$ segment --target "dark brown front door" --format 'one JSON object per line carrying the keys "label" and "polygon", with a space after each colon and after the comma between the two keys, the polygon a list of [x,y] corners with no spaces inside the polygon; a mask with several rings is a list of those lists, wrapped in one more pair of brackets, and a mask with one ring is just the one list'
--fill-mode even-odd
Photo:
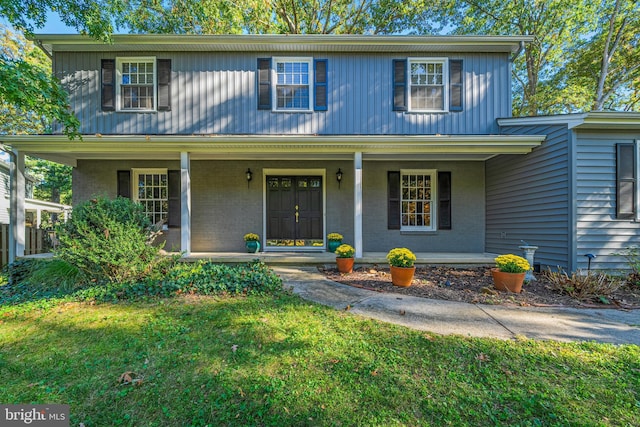
{"label": "dark brown front door", "polygon": [[267,176],[267,195],[266,199],[267,221],[267,246],[276,247],[294,246],[299,247],[323,247],[323,201],[322,176]]}

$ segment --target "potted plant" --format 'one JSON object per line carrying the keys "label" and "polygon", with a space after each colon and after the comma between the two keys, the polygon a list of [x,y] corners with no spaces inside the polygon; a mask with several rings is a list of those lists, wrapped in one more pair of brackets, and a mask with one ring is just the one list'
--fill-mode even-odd
{"label": "potted plant", "polygon": [[342,244],[335,250],[336,256],[336,262],[339,273],[351,273],[353,270],[355,249],[351,246],[347,244]]}
{"label": "potted plant", "polygon": [[504,290],[520,294],[526,273],[531,268],[529,263],[525,258],[511,254],[507,254],[505,255],[501,255],[495,258],[496,268],[492,268],[491,271],[494,282],[494,286],[499,290]]}
{"label": "potted plant", "polygon": [[343,237],[341,234],[337,233],[333,232],[335,233],[330,233],[327,235],[328,245],[328,251],[332,253],[335,253],[336,249],[342,244]]}
{"label": "potted plant", "polygon": [[260,236],[254,233],[248,233],[244,235],[245,245],[249,253],[255,253],[259,251],[260,249]]}
{"label": "potted plant", "polygon": [[415,264],[416,258],[415,254],[406,248],[394,248],[388,252],[387,257],[386,257],[390,265],[390,269],[393,285],[403,287],[407,287],[411,285],[415,271]]}

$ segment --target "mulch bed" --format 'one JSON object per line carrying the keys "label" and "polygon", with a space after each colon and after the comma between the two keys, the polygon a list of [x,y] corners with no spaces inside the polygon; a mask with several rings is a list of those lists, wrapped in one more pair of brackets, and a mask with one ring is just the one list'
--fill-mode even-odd
{"label": "mulch bed", "polygon": [[613,294],[607,297],[608,305],[597,297],[587,301],[579,301],[554,289],[552,283],[542,274],[536,274],[537,280],[525,283],[520,294],[498,291],[494,287],[489,268],[417,267],[412,286],[406,288],[392,286],[389,267],[357,267],[351,274],[341,274],[334,268],[318,268],[328,279],[348,285],[380,292],[391,292],[399,294],[435,299],[485,304],[548,307],[607,308],[628,309],[640,309],[640,285],[625,285]]}

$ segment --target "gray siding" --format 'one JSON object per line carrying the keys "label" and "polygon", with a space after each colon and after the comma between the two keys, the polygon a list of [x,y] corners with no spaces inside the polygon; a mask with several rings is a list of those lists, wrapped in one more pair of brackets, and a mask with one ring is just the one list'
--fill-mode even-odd
{"label": "gray siding", "polygon": [[0,224],[10,224],[10,215],[9,211],[10,207],[10,201],[9,197],[10,193],[10,176],[8,168],[2,167],[0,169]]}
{"label": "gray siding", "polygon": [[535,261],[545,266],[569,268],[570,223],[569,138],[569,131],[565,125],[555,126],[521,126],[503,127],[502,132],[508,134],[541,134],[549,136],[545,142],[530,153],[522,156],[502,155],[489,160],[486,164],[486,202],[487,206],[486,247],[487,252],[520,254],[521,240],[539,247],[535,255]]}
{"label": "gray siding", "polygon": [[587,259],[582,255],[593,252],[597,257],[592,263],[592,268],[617,270],[629,267],[622,257],[612,256],[612,253],[618,253],[631,246],[640,246],[640,224],[631,220],[616,220],[616,143],[631,143],[640,138],[640,134],[634,134],[614,132],[586,133],[578,133],[576,148],[576,251],[578,268],[587,269]]}
{"label": "gray siding", "polygon": [[[257,110],[256,75],[256,58],[273,56],[268,52],[254,54],[211,52],[207,53],[153,52],[142,52],[138,55],[172,59],[172,110],[167,112],[141,113],[105,112],[100,111],[100,59],[133,54],[83,52],[79,53],[60,52],[55,55],[54,70],[70,93],[71,106],[82,123],[81,132],[87,134],[317,134],[327,135],[350,134],[490,134],[498,132],[495,118],[510,116],[510,68],[507,55],[494,53],[439,55],[464,60],[464,111],[432,114],[392,112],[392,60],[414,55],[362,54],[340,54],[332,53],[308,55],[328,59],[328,87],[329,103],[327,111],[307,113],[278,113]],[[306,56],[297,53],[291,56]]]}
{"label": "gray siding", "polygon": [[[364,251],[385,252],[395,247],[406,247],[415,252],[484,252],[485,203],[484,198],[484,162],[376,162],[370,161],[363,164],[363,239]],[[452,229],[432,232],[405,232],[387,229],[387,171],[401,171],[401,169],[434,169],[451,172],[452,187],[451,191],[452,203]]]}
{"label": "gray siding", "polygon": [[[340,168],[347,170],[352,166],[352,162],[302,161],[289,162],[277,161],[191,161],[192,217],[192,251],[197,252],[230,251],[245,251],[243,237],[248,232],[258,233],[263,239],[263,168],[326,168],[326,232],[338,232],[344,235],[345,241],[353,244],[353,175],[346,173],[339,189],[334,174]],[[109,197],[115,197],[117,192],[117,170],[158,167],[178,170],[179,162],[153,161],[93,161],[81,160],[74,169],[73,184],[74,203],[85,200],[96,194],[103,194]],[[166,249],[179,249],[180,240],[179,229],[169,229]],[[254,178],[248,187],[244,172],[248,167],[254,172]]]}

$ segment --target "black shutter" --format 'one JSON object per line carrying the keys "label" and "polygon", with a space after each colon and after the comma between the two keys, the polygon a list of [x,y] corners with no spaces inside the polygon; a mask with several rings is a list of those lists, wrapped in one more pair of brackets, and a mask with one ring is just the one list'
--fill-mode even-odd
{"label": "black shutter", "polygon": [[616,144],[616,161],[617,183],[616,206],[617,204],[616,217],[619,219],[633,219],[635,215],[636,197],[636,179],[635,172],[636,168],[635,159],[635,148],[633,144]]}
{"label": "black shutter", "polygon": [[314,75],[315,84],[314,89],[314,110],[319,111],[326,111],[328,106],[327,95],[328,97],[327,76],[327,59],[318,59],[314,61],[315,70]]}
{"label": "black shutter", "polygon": [[438,172],[438,229],[443,230],[448,230],[452,229],[451,212],[451,172]]}
{"label": "black shutter", "polygon": [[407,111],[408,108],[407,103],[407,94],[406,89],[407,85],[406,81],[407,67],[407,60],[393,60],[393,111]]}
{"label": "black shutter", "polygon": [[464,96],[463,89],[463,60],[450,60],[449,63],[450,89],[450,111],[463,111],[463,100]]}
{"label": "black shutter", "polygon": [[257,74],[258,78],[258,109],[263,110],[271,110],[271,83],[270,79],[271,71],[271,58],[258,58],[257,62],[258,66],[258,70]]}
{"label": "black shutter", "polygon": [[131,198],[131,172],[128,170],[118,170],[117,173],[117,195],[120,197]]}
{"label": "black shutter", "polygon": [[181,227],[181,170],[168,170],[168,216],[167,223],[168,227]]}
{"label": "black shutter", "polygon": [[400,196],[400,171],[388,171],[388,229],[393,230],[398,230],[401,228],[400,219],[400,205],[401,201]]}
{"label": "black shutter", "polygon": [[115,111],[115,59],[101,59],[101,107],[103,111]]}
{"label": "black shutter", "polygon": [[160,111],[171,111],[171,59],[157,59],[157,86],[158,102],[157,109]]}

